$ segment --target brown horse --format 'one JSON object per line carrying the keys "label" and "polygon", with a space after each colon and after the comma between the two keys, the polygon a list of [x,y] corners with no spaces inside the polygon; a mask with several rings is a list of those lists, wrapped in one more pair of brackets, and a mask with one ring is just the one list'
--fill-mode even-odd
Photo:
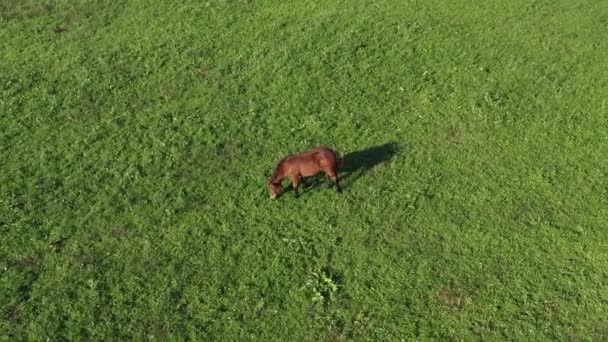
{"label": "brown horse", "polygon": [[339,183],[338,176],[338,168],[342,165],[342,160],[335,151],[324,146],[320,146],[311,150],[292,155],[284,158],[278,163],[272,175],[269,179],[270,198],[275,200],[281,191],[281,183],[284,178],[288,177],[291,179],[296,198],[298,195],[298,185],[300,178],[313,176],[321,172],[325,173],[327,178],[332,180],[336,185],[336,189],[339,194],[342,190]]}

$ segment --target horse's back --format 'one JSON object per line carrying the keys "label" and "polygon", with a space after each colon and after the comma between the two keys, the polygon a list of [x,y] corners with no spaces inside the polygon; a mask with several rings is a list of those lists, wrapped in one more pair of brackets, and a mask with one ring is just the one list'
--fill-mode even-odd
{"label": "horse's back", "polygon": [[313,150],[313,151],[322,155],[333,156],[331,157],[336,157],[337,155],[336,151],[326,146],[322,145]]}
{"label": "horse's back", "polygon": [[320,146],[294,155],[288,158],[292,162],[307,162],[314,161],[319,162],[324,161],[329,159],[332,160],[336,158],[337,154],[331,149],[324,146]]}
{"label": "horse's back", "polygon": [[337,166],[338,158],[337,153],[332,149],[323,146],[316,148],[315,158],[318,164],[323,168],[329,167],[330,168],[334,168]]}

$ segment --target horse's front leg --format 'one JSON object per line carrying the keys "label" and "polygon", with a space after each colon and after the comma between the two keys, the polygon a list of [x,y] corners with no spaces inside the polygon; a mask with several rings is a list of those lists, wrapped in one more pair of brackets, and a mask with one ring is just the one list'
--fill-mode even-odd
{"label": "horse's front leg", "polygon": [[292,186],[294,190],[295,197],[298,198],[299,196],[298,192],[298,188],[299,176],[297,175],[293,175],[292,177],[291,175],[292,185]]}

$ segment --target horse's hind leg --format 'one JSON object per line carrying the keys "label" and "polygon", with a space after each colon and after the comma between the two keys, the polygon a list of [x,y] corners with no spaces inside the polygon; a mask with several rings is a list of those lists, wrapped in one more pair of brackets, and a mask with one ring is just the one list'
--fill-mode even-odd
{"label": "horse's hind leg", "polygon": [[326,188],[329,189],[332,185],[332,183],[331,183],[329,175],[326,174]]}
{"label": "horse's hind leg", "polygon": [[339,178],[338,180],[337,172],[334,170],[328,170],[326,173],[329,178],[336,184],[336,191],[339,193],[343,192],[342,191],[342,189],[339,183]]}

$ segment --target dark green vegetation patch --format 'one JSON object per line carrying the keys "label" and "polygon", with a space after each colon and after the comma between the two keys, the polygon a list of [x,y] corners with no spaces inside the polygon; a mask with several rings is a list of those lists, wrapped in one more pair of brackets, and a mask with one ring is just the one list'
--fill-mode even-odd
{"label": "dark green vegetation patch", "polygon": [[[0,2],[0,337],[10,339],[153,339],[190,336],[198,340],[277,339],[295,340],[477,338],[600,340],[608,335],[608,7],[604,0],[424,1],[110,1],[6,0]],[[321,144],[332,146],[351,159],[342,196],[314,185],[296,201],[290,193],[271,202],[265,182],[275,162],[285,155]]]}

